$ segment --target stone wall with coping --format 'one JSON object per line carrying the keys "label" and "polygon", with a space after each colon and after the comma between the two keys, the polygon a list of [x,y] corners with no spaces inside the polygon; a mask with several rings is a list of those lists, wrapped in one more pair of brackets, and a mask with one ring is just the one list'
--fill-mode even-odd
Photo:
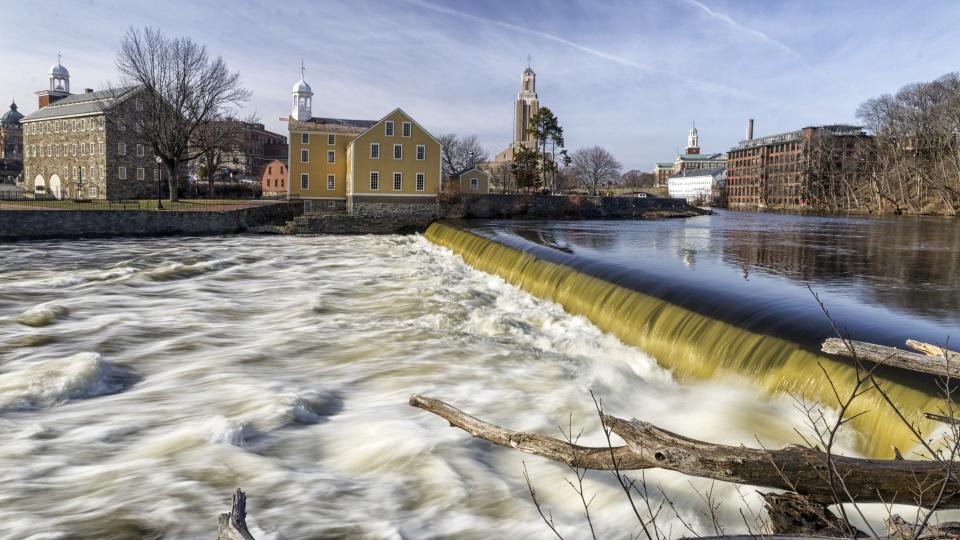
{"label": "stone wall with coping", "polygon": [[86,210],[0,210],[0,241],[52,238],[79,238],[125,236],[211,235],[239,233],[254,227],[266,225],[283,225],[302,213],[302,204],[283,202],[223,211]]}
{"label": "stone wall with coping", "polygon": [[684,199],[645,197],[593,197],[577,195],[559,196],[524,194],[499,194],[475,195],[463,194],[443,204],[443,217],[453,219],[626,219],[653,217],[659,214],[697,215],[708,212],[688,205]]}

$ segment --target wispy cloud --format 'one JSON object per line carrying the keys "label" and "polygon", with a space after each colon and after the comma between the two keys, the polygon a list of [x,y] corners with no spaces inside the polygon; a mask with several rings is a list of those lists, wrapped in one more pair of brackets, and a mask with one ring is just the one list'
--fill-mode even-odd
{"label": "wispy cloud", "polygon": [[626,66],[649,71],[656,71],[653,67],[636,61],[632,59],[619,56],[595,49],[567,39],[548,33],[520,26],[500,20],[485,17],[419,0],[403,0],[408,3],[440,13],[472,19],[489,23],[509,29],[540,37],[571,47],[599,58],[607,60]]}
{"label": "wispy cloud", "polygon": [[698,0],[680,0],[683,2],[697,8],[709,16],[722,22],[742,33],[758,39],[784,52],[800,58],[800,54],[781,42],[756,29],[749,28],[739,23],[726,14],[715,11]]}

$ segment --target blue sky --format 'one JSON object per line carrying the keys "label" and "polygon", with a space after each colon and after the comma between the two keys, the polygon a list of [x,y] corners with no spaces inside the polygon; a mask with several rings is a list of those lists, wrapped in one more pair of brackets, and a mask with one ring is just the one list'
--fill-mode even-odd
{"label": "blue sky", "polygon": [[117,45],[128,26],[156,25],[168,33],[189,35],[226,60],[255,94],[246,112],[256,111],[269,128],[284,132],[279,117],[288,114],[289,90],[299,75],[300,57],[304,58],[317,116],[377,119],[399,105],[431,131],[478,135],[492,155],[512,140],[512,104],[528,54],[533,57],[541,103],[552,108],[565,128],[569,149],[597,144],[606,147],[628,168],[651,170],[654,162],[668,160],[684,145],[691,122],[696,121],[703,152],[726,151],[743,137],[746,119],[755,118],[757,136],[823,123],[853,122],[856,108],[865,99],[959,69],[955,51],[960,50],[960,2],[654,0],[609,2],[384,0],[380,1],[185,1],[83,0],[46,3],[40,11],[34,2],[1,0],[5,28],[0,34],[0,98],[16,97],[24,114],[37,108],[33,92],[47,87],[46,72],[60,50],[71,73],[71,89],[98,88],[117,78],[113,64]]}

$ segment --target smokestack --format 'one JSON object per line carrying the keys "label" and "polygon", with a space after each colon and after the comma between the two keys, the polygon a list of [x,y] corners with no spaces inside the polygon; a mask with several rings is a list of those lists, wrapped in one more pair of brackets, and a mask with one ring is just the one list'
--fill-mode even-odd
{"label": "smokestack", "polygon": [[754,118],[753,120],[752,118],[748,120],[746,132],[746,140],[752,140],[753,138]]}

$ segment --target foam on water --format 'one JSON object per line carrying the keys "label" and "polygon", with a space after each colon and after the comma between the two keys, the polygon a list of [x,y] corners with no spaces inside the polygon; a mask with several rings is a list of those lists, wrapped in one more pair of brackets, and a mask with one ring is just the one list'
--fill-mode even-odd
{"label": "foam on water", "polygon": [[[567,538],[585,537],[581,507],[564,479],[571,473],[558,464],[478,441],[436,417],[406,404],[411,392],[437,397],[481,418],[512,428],[558,436],[560,424],[584,429],[581,444],[600,445],[603,439],[588,391],[595,390],[611,414],[648,420],[671,430],[726,444],[755,444],[755,436],[773,448],[796,440],[802,418],[790,400],[732,379],[685,381],[586,320],[466,265],[460,257],[419,237],[230,237],[169,240],[97,241],[42,244],[45,259],[23,249],[9,263],[21,282],[45,283],[62,268],[86,277],[124,266],[138,268],[136,274],[59,289],[32,287],[28,294],[0,295],[0,317],[12,318],[40,304],[70,305],[70,316],[47,328],[58,339],[29,347],[5,345],[27,328],[16,324],[0,325],[0,406],[5,410],[0,439],[0,537],[197,538],[215,535],[217,514],[226,510],[237,486],[248,492],[249,520],[259,538],[436,538],[545,537],[549,534],[531,504],[522,475],[524,464]],[[587,475],[599,535],[615,538],[636,525],[620,489],[605,472]],[[684,517],[707,531],[702,504],[683,475],[651,471],[647,481],[664,486]],[[715,493],[726,501],[721,511],[731,531],[743,530],[739,513],[743,503],[731,485],[717,484]],[[842,444],[848,452],[856,446],[855,434],[846,430]],[[138,374],[136,384],[112,374],[129,369]],[[159,271],[168,277],[157,280],[138,275]],[[755,495],[747,488],[746,499],[759,508]]]}
{"label": "foam on water", "polygon": [[0,374],[0,410],[28,410],[55,406],[70,400],[90,398],[119,392],[132,384],[136,379],[136,374],[130,370],[103,360],[98,353],[80,353],[69,357],[35,362],[19,369]]}

